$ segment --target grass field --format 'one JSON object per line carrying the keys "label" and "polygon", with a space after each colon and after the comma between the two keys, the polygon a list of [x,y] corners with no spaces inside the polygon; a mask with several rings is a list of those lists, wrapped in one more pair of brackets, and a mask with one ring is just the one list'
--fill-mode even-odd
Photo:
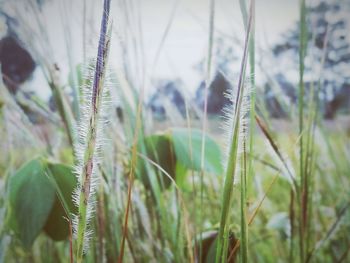
{"label": "grass field", "polygon": [[[4,84],[0,84],[0,262],[120,262],[301,262],[349,262],[350,258],[350,121],[347,115],[339,115],[332,121],[323,119],[317,95],[323,84],[321,78],[317,85],[307,85],[304,79],[306,48],[308,40],[307,7],[305,0],[300,1],[300,29],[298,68],[297,103],[287,106],[291,118],[271,119],[262,98],[263,94],[255,81],[255,59],[256,51],[254,33],[255,1],[239,1],[245,29],[244,43],[240,52],[240,73],[229,94],[231,103],[220,117],[207,114],[207,106],[211,97],[205,96],[204,106],[198,117],[192,117],[193,105],[186,101],[186,116],[182,117],[173,105],[167,105],[168,120],[156,121],[145,102],[143,76],[129,75],[109,68],[111,43],[120,41],[116,32],[119,23],[110,19],[110,0],[98,1],[103,9],[94,60],[85,59],[86,72],[76,71],[71,92],[63,89],[44,56],[39,56],[39,61],[51,90],[57,111],[50,110],[46,102],[27,101],[28,105],[45,116],[37,123],[31,122],[16,96],[10,94]],[[205,94],[208,94],[213,71],[213,47],[215,31],[215,0],[210,0],[208,19],[208,47],[205,70]],[[133,7],[122,1],[119,7],[129,12]],[[116,96],[122,111],[116,112],[114,103]],[[134,46],[125,46],[131,53]]]}

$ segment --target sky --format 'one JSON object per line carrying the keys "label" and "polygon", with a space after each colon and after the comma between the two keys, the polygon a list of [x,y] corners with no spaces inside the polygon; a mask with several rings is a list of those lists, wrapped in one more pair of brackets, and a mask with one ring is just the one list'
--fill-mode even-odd
{"label": "sky", "polygon": [[[205,76],[193,67],[206,57],[208,45],[209,0],[128,0],[129,10],[133,10],[130,16],[133,32],[141,32],[136,38],[143,50],[142,63],[144,67],[147,83],[151,83],[151,79],[182,79],[192,94]],[[47,0],[42,9],[42,14],[41,18],[47,32],[49,41],[49,47],[44,55],[60,66],[62,83],[66,83],[70,63],[75,65],[81,62],[83,46],[82,41],[82,1],[74,0]],[[298,19],[298,0],[258,0],[256,4],[256,44],[259,49],[268,50],[276,43],[283,33],[293,26]],[[238,0],[216,0],[214,37],[222,36],[229,40],[232,36],[243,42],[244,34],[244,28]],[[112,7],[111,14],[116,36],[112,36],[112,42],[110,64],[116,68],[121,67],[121,56],[118,47],[124,37],[132,32],[123,32],[125,12],[123,1],[112,0]],[[94,55],[98,31],[101,12],[102,1],[87,0],[87,38],[93,41],[87,41],[88,54]],[[9,1],[5,0],[6,10],[18,9],[22,16],[25,25],[34,28],[37,34],[30,34],[30,41],[39,43],[43,38],[42,30],[35,25],[36,18],[24,8],[26,0]],[[32,80],[27,86],[32,89],[40,89],[41,97],[47,97],[50,93],[47,87],[43,87],[44,80],[41,71],[37,69]],[[162,45],[161,44],[164,33],[170,22],[170,27]],[[146,84],[147,93],[152,93],[152,84]],[[68,37],[70,43],[68,49],[65,41]],[[159,57],[155,60],[158,50],[160,50]],[[236,50],[237,54],[241,54],[243,50]],[[130,67],[138,67],[131,63]]]}
{"label": "sky", "polygon": [[[165,41],[163,49],[156,66],[156,75],[165,78],[174,78],[174,72],[183,79],[191,87],[195,86],[203,77],[193,69],[193,66],[206,57],[208,44],[209,12],[209,1],[197,0],[192,0],[188,1],[180,1],[176,10],[172,25]],[[298,19],[298,1],[294,0],[261,0],[257,1],[256,12],[256,39],[258,47],[267,50],[275,43],[276,43],[283,33],[293,26]],[[166,1],[152,0],[150,1],[145,1],[142,6],[143,10],[144,31],[146,55],[149,63],[151,63],[152,59],[156,53],[163,33],[167,24],[174,5],[174,1]],[[244,39],[244,27],[239,5],[239,0],[217,0],[215,12],[215,36],[234,37],[238,38],[242,43]],[[242,53],[242,50],[237,50],[238,55]]]}

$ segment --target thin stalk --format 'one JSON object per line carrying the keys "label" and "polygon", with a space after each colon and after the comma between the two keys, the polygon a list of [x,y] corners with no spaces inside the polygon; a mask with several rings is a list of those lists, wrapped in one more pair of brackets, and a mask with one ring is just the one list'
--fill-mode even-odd
{"label": "thin stalk", "polygon": [[82,33],[82,39],[83,59],[83,63],[85,66],[86,60],[86,42],[87,40],[86,35],[86,31],[87,15],[86,17],[87,9],[87,5],[86,0],[83,0],[83,10]]}
{"label": "thin stalk", "polygon": [[175,188],[178,196],[179,201],[182,207],[183,207],[184,219],[185,236],[187,243],[188,254],[190,259],[189,262],[195,262],[194,260],[194,256],[192,251],[191,242],[191,238],[190,231],[188,227],[190,225],[189,223],[188,210],[186,206],[185,199],[184,201],[183,195],[179,187],[176,183],[174,179],[169,175],[167,171],[166,171],[158,164],[150,159],[146,156],[140,153],[137,153],[137,155],[145,160],[155,167],[166,176],[171,181]]}
{"label": "thin stalk", "polygon": [[304,67],[305,69],[304,61],[306,54],[307,35],[306,18],[306,7],[305,0],[300,0],[300,26],[299,49],[299,91],[298,100],[299,122],[299,134],[300,138],[299,147],[299,170],[301,182],[301,196],[300,203],[301,201],[300,227],[299,231],[300,231],[299,243],[300,247],[300,258],[301,262],[304,262],[305,256],[305,250],[304,239],[306,220],[306,214],[307,208],[306,201],[307,189],[306,191],[307,183],[307,177],[304,173],[304,139],[303,141],[304,119]]}
{"label": "thin stalk", "polygon": [[168,22],[167,21],[166,27],[162,35],[162,37],[158,47],[153,61],[151,75],[149,75],[153,77],[158,61],[160,57],[161,53],[163,47],[172,25],[174,20],[177,9],[180,2],[180,0],[174,0],[174,2]]}
{"label": "thin stalk", "polygon": [[[186,97],[185,99],[186,119],[186,124],[188,132],[188,141],[190,157],[190,162],[192,166],[193,164],[193,150],[192,152],[193,146],[192,141],[192,137],[191,126],[192,128],[191,122],[191,118],[189,114],[188,105],[188,101]],[[194,171],[192,170],[191,170],[191,174],[192,192],[192,197],[195,201],[196,191],[194,175]],[[198,242],[197,238],[194,238],[194,244],[193,249],[194,259],[198,259],[196,258],[197,256]],[[197,236],[196,230],[196,226],[194,223],[193,230],[194,236]],[[190,246],[191,244],[189,243],[188,245]],[[191,255],[192,251],[190,254]]]}
{"label": "thin stalk", "polygon": [[[248,227],[246,215],[247,191],[248,180],[247,175],[252,179],[253,173],[253,158],[251,157],[248,158],[248,170],[246,166],[247,162],[246,141],[243,141],[243,168],[241,182],[241,234],[242,238],[241,245],[241,262],[248,262]],[[250,118],[249,129],[250,129],[248,146],[249,148],[249,153],[253,153],[255,122],[255,58],[255,21],[253,18],[252,22],[251,35],[249,41],[249,54],[250,76],[251,91],[250,96]],[[240,0],[240,6],[244,24],[246,31],[248,24],[248,14],[245,0]],[[252,17],[255,18],[255,7],[254,0],[252,0],[253,4],[252,10],[253,14]]]}
{"label": "thin stalk", "polygon": [[98,218],[97,219],[97,223],[99,231],[98,236],[98,250],[99,248],[98,254],[99,262],[104,262],[104,249],[105,251],[104,244],[104,240],[106,229],[105,211],[106,209],[104,205],[104,196],[105,196],[103,184],[100,183],[100,190],[98,194],[97,207]]}
{"label": "thin stalk", "polygon": [[305,160],[306,164],[304,169],[305,171],[305,175],[309,177],[309,182],[307,186],[307,190],[310,194],[307,200],[308,203],[306,212],[307,214],[307,237],[307,241],[306,248],[308,253],[306,261],[309,262],[311,255],[310,247],[311,237],[311,229],[312,225],[310,220],[313,207],[312,196],[314,192],[313,187],[314,189],[315,183],[315,176],[313,176],[315,172],[316,157],[315,148],[315,130],[318,118],[319,110],[318,112],[319,104],[318,95],[320,88],[322,80],[322,71],[324,66],[326,55],[328,39],[328,28],[327,26],[324,41],[325,44],[323,48],[323,53],[321,59],[321,65],[319,75],[319,79],[316,85],[316,89],[313,84],[311,87],[309,106],[308,106],[310,110],[308,127],[307,128],[307,138],[306,153],[307,155]]}
{"label": "thin stalk", "polygon": [[[250,86],[251,84],[250,90],[251,88],[250,95],[250,118],[249,131],[250,129],[249,138],[249,153],[253,153],[254,151],[254,147],[255,141],[254,143],[255,125],[255,98],[256,94],[255,85],[255,5],[253,5],[253,9],[252,10],[253,14],[253,18],[254,18],[252,23],[251,36],[249,43],[249,54],[250,76]],[[251,185],[249,183],[249,179],[253,178],[254,174],[253,158],[249,157],[248,160],[248,174],[247,185]]]}
{"label": "thin stalk", "polygon": [[[131,168],[129,174],[129,182],[127,194],[127,202],[125,215],[124,217],[123,232],[120,249],[120,253],[118,259],[119,263],[123,262],[125,243],[125,241],[127,237],[127,231],[129,218],[129,214],[131,203],[132,188],[134,179],[134,171],[135,169],[137,156],[136,155],[137,151],[136,150],[136,144],[135,142],[132,151],[132,161]],[[135,138],[137,138],[137,135],[135,135]],[[137,134],[137,131],[134,133]]]}
{"label": "thin stalk", "polygon": [[[248,228],[246,212],[246,208],[247,198],[246,194],[247,188],[247,160],[246,143],[246,139],[244,136],[243,141],[243,152],[241,178],[241,207],[240,211],[241,215],[241,247],[240,245],[241,251],[241,262],[245,263],[248,262]],[[244,134],[245,132],[245,127],[243,132]]]}
{"label": "thin stalk", "polygon": [[245,86],[244,84],[246,65],[247,65],[248,47],[250,36],[252,20],[252,7],[253,3],[251,2],[249,19],[245,39],[244,50],[242,59],[241,64],[240,76],[238,84],[236,101],[235,102],[235,108],[234,115],[232,121],[232,134],[230,138],[229,157],[225,175],[224,189],[223,191],[222,204],[220,224],[219,232],[217,241],[216,256],[216,263],[220,262],[222,258],[225,254],[223,250],[223,242],[224,234],[227,230],[227,221],[232,195],[234,176],[236,172],[237,164],[239,158],[238,154],[239,142],[239,136],[241,123],[242,103],[244,94],[244,90]]}
{"label": "thin stalk", "polygon": [[256,122],[271,146],[273,150],[276,154],[282,163],[287,172],[290,179],[293,185],[293,189],[297,194],[297,183],[290,169],[277,144],[270,133],[266,125],[258,115],[255,115],[255,118]]}
{"label": "thin stalk", "polygon": [[313,174],[314,170],[314,164],[316,159],[314,148],[314,142],[315,138],[314,134],[315,128],[316,123],[317,111],[315,100],[315,96],[314,85],[312,85],[311,88],[309,106],[308,106],[310,110],[308,123],[306,129],[307,133],[305,154],[306,152],[304,169],[305,179],[305,186],[304,184],[305,190],[304,209],[305,209],[303,217],[304,223],[306,230],[306,252],[308,254],[311,240],[311,227],[312,227],[310,219],[311,219],[312,207],[312,200],[314,184],[314,178]]}
{"label": "thin stalk", "polygon": [[226,263],[227,261],[227,253],[229,245],[229,232],[231,231],[227,230],[224,233],[224,240],[223,247],[224,255],[226,255],[221,258],[221,263]]}
{"label": "thin stalk", "polygon": [[86,239],[87,227],[89,219],[89,212],[91,204],[91,195],[93,192],[92,179],[94,171],[97,169],[96,164],[96,152],[98,136],[98,124],[100,115],[102,98],[104,86],[104,81],[110,41],[110,34],[111,30],[107,31],[110,6],[110,0],[104,0],[104,4],[101,25],[100,35],[95,72],[92,90],[91,102],[91,108],[89,109],[86,127],[86,140],[83,149],[83,153],[82,168],[80,176],[80,190],[78,202],[79,202],[79,206],[77,228],[76,259],[78,263],[83,261],[84,246],[86,246]]}
{"label": "thin stalk", "polygon": [[[76,136],[75,131],[73,114],[70,107],[63,94],[61,88],[54,80],[50,81],[49,80],[49,85],[51,89],[53,97],[57,106],[58,111],[60,115],[66,130],[69,142],[72,147],[74,154],[76,154],[75,143],[76,145]],[[50,78],[54,79],[54,77]]]}
{"label": "thin stalk", "polygon": [[336,219],[333,223],[329,228],[326,233],[325,237],[320,240],[310,252],[308,256],[307,261],[308,263],[311,259],[311,258],[315,253],[317,251],[331,238],[335,231],[336,233],[337,229],[340,229],[338,227],[346,213],[350,207],[350,202],[348,202],[339,212]]}
{"label": "thin stalk", "polygon": [[143,88],[142,87],[141,93],[138,99],[139,99],[137,109],[135,128],[135,131],[133,141],[133,145],[131,151],[131,165],[129,175],[129,182],[127,196],[126,212],[125,212],[123,228],[123,233],[120,247],[120,251],[118,259],[118,263],[122,263],[123,261],[125,245],[125,241],[127,237],[127,232],[129,216],[130,208],[131,204],[132,190],[134,180],[134,176],[137,163],[137,143],[139,136],[139,130],[141,129],[142,115],[143,90]]}
{"label": "thin stalk", "polygon": [[291,189],[290,194],[290,205],[289,209],[290,225],[290,245],[289,258],[289,262],[292,263],[294,262],[294,256],[295,242],[294,238],[295,234],[295,194],[293,190],[294,189]]}
{"label": "thin stalk", "polygon": [[70,47],[72,46],[71,35],[69,24],[72,21],[69,21],[69,17],[67,16],[68,12],[66,4],[68,4],[64,1],[62,1],[62,7],[60,4],[60,11],[62,27],[64,29],[64,33],[65,35],[64,40],[66,48],[69,69],[71,73],[72,78],[71,79],[71,85],[73,101],[72,102],[72,107],[75,118],[78,119],[80,118],[80,113],[79,104],[80,96],[78,86],[77,84],[78,82],[74,65],[73,60],[72,50]]}
{"label": "thin stalk", "polygon": [[261,208],[263,203],[271,189],[272,189],[272,187],[278,178],[280,174],[280,172],[279,172],[275,174],[272,180],[262,198],[258,204],[256,208],[253,212],[248,221],[248,226],[249,226],[253,223],[254,219]]}
{"label": "thin stalk", "polygon": [[204,95],[204,107],[203,112],[204,110],[202,130],[201,151],[201,161],[200,184],[200,229],[199,256],[200,262],[202,262],[202,248],[203,216],[203,207],[204,185],[204,167],[205,145],[205,138],[207,126],[207,114],[208,92],[211,78],[212,56],[213,51],[214,29],[215,5],[215,0],[210,0],[210,6],[209,10],[210,14],[209,22],[208,51],[207,56],[206,75],[206,79]]}

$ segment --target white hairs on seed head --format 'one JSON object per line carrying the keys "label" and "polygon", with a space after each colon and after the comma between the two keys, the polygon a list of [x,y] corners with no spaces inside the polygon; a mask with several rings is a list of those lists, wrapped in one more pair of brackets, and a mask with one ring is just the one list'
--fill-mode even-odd
{"label": "white hairs on seed head", "polygon": [[[91,231],[89,225],[94,213],[95,203],[95,194],[99,180],[98,173],[99,166],[102,160],[102,151],[105,141],[104,129],[107,122],[110,102],[109,80],[106,68],[110,37],[110,29],[105,37],[106,43],[104,47],[99,46],[98,53],[99,58],[96,60],[89,60],[83,72],[86,77],[83,87],[81,88],[83,96],[81,100],[81,114],[78,129],[78,137],[76,147],[76,157],[77,163],[75,167],[75,171],[78,181],[77,187],[74,192],[72,198],[78,209],[81,202],[81,198],[87,198],[86,211],[83,215],[86,220],[86,225],[83,230],[84,235],[83,239],[84,251],[86,251],[91,235]],[[73,225],[74,235],[77,236],[79,224],[79,216],[74,216]],[[91,174],[87,175],[83,167],[88,164],[90,159],[92,163],[92,169]],[[83,188],[84,180],[86,180],[89,191],[83,192]],[[87,147],[93,147],[90,149]]]}
{"label": "white hairs on seed head", "polygon": [[[243,149],[243,142],[247,140],[249,124],[250,98],[251,91],[249,79],[246,79],[243,85],[242,101],[239,109],[235,108],[239,105],[235,105],[237,96],[237,90],[232,88],[231,88],[229,92],[224,94],[226,98],[230,99],[230,104],[225,106],[223,109],[223,120],[221,128],[224,132],[226,148],[224,152],[224,158],[222,159],[224,170],[228,169],[227,168],[228,161],[230,157],[230,149],[232,142],[233,138],[234,126],[237,122],[239,126],[238,139],[238,145],[236,163],[236,167],[235,174],[238,174],[240,171],[240,159],[243,152],[247,149]],[[235,120],[237,110],[239,113],[239,123]],[[234,176],[235,180],[231,183],[237,183],[240,176]],[[232,84],[232,81],[228,80],[231,84]],[[233,87],[235,85],[230,85]]]}

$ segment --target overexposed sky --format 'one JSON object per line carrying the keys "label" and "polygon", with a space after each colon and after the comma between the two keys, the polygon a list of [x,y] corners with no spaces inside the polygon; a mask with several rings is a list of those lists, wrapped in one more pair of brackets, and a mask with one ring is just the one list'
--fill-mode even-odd
{"label": "overexposed sky", "polygon": [[[209,1],[197,0],[169,1],[152,0],[148,1],[141,1],[145,49],[146,51],[147,63],[152,64],[164,31],[171,15],[174,3],[179,2],[176,11],[172,24],[166,39],[154,73],[157,76],[166,78],[176,77],[176,75],[184,79],[189,86],[193,86],[203,77],[193,70],[193,65],[197,63],[206,56],[208,43]],[[298,20],[299,11],[298,8],[298,1],[294,0],[258,0],[256,7],[256,36],[257,46],[263,49],[269,49],[282,35],[286,31]],[[243,42],[244,38],[244,27],[239,5],[239,0],[217,0],[216,5],[215,20],[216,36],[221,35],[229,37],[236,37]],[[243,50],[236,50],[239,55]]]}
{"label": "overexposed sky", "polygon": [[[197,87],[200,80],[205,77],[193,68],[198,63],[206,56],[208,43],[209,0],[112,0],[112,6],[111,15],[114,22],[115,36],[113,36],[110,63],[116,68],[121,67],[120,55],[117,51],[120,43],[118,35],[136,34],[136,40],[140,43],[142,34],[143,60],[143,67],[146,71],[146,82],[151,83],[150,78],[167,78],[172,79],[179,78],[183,80],[192,94]],[[82,0],[48,0],[42,10],[43,15],[42,20],[49,37],[49,45],[45,45],[50,46],[45,55],[60,66],[62,74],[61,78],[63,83],[66,82],[69,69],[69,63],[76,64],[80,63],[82,59],[82,17],[83,9]],[[268,50],[284,32],[288,30],[298,19],[298,0],[256,0],[256,41],[258,48]],[[215,36],[221,35],[228,39],[235,37],[242,41],[244,37],[244,29],[238,0],[216,0],[215,25]],[[87,6],[87,33],[89,54],[93,56],[100,23],[102,0],[86,0]],[[5,0],[9,5],[8,11],[14,6],[23,14],[26,25],[34,28],[38,35],[32,34],[30,41],[42,42],[42,30],[35,25],[36,18],[24,9],[24,3],[28,0]],[[38,69],[30,86],[39,87],[43,96],[47,95],[40,72]],[[154,64],[156,55],[166,28],[170,20],[172,21],[167,35],[161,49],[158,60]],[[123,25],[125,25],[125,12],[131,12],[128,16],[134,32],[124,32]],[[152,86],[147,84],[148,93],[152,92]],[[67,35],[70,41],[68,49],[66,43]],[[123,10],[126,2],[129,7],[127,11]],[[239,56],[243,50],[235,51]],[[130,64],[133,68],[139,65]],[[174,13],[173,19],[171,20],[172,13]],[[141,31],[137,31],[140,25]],[[129,50],[133,52],[131,45]]]}

